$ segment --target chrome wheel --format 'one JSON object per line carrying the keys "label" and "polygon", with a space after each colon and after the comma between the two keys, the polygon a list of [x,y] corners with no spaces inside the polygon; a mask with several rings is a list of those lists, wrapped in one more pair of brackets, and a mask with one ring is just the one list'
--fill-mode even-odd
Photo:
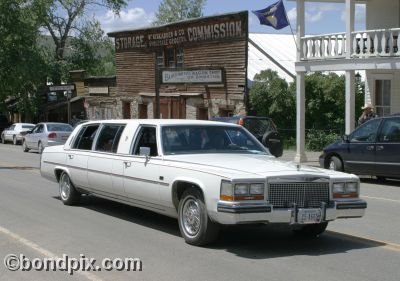
{"label": "chrome wheel", "polygon": [[182,217],[184,229],[187,234],[191,236],[195,236],[199,231],[201,226],[201,216],[200,211],[201,213],[200,207],[197,201],[191,198],[184,203]]}
{"label": "chrome wheel", "polygon": [[70,196],[71,188],[71,183],[67,174],[63,173],[61,177],[59,185],[60,187],[60,195],[62,200],[64,201],[68,200],[69,196]]}
{"label": "chrome wheel", "polygon": [[219,231],[219,225],[210,220],[207,213],[207,209],[205,204],[203,195],[200,189],[194,186],[188,188],[183,192],[178,208],[178,220],[180,232],[186,243],[199,246],[205,245],[212,242],[217,238]]}
{"label": "chrome wheel", "polygon": [[59,190],[61,201],[66,205],[74,205],[79,203],[81,195],[75,188],[73,184],[70,179],[69,175],[64,171],[63,171],[60,177],[59,184]]}

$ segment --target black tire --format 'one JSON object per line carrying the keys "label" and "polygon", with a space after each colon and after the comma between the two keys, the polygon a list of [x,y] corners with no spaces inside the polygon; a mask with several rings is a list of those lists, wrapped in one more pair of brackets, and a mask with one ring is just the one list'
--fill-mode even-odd
{"label": "black tire", "polygon": [[75,205],[79,203],[81,195],[75,188],[69,177],[69,176],[66,172],[62,172],[62,173],[59,180],[59,188],[60,198],[64,205]]}
{"label": "black tire", "polygon": [[386,181],[386,177],[380,176],[376,176],[377,180],[380,182],[385,182]]}
{"label": "black tire", "polygon": [[272,155],[276,157],[278,157],[282,156],[283,152],[283,142],[278,132],[276,131],[271,131],[265,133],[262,138],[261,141],[264,146],[268,148]]}
{"label": "black tire", "polygon": [[26,144],[26,142],[24,139],[22,142],[22,146],[23,152],[28,152],[29,150],[29,149]]}
{"label": "black tire", "polygon": [[336,156],[331,156],[333,157],[330,157],[328,162],[327,164],[327,168],[331,170],[339,171],[343,171],[343,164],[341,160],[341,159]]}
{"label": "black tire", "polygon": [[44,149],[43,145],[40,141],[38,144],[38,150],[39,154],[42,154]]}
{"label": "black tire", "polygon": [[317,237],[323,233],[326,229],[328,225],[328,222],[322,222],[324,223],[312,224],[304,225],[293,229],[293,233],[297,236],[304,238],[313,238]]}
{"label": "black tire", "polygon": [[13,137],[13,145],[17,145],[17,140],[15,134]]}
{"label": "black tire", "polygon": [[[202,246],[210,243],[216,240],[218,236],[220,226],[216,223],[212,222],[208,216],[202,193],[199,189],[192,187],[185,190],[179,203],[178,210],[178,220],[180,232],[186,243],[197,246]],[[197,219],[198,223],[195,223]]]}

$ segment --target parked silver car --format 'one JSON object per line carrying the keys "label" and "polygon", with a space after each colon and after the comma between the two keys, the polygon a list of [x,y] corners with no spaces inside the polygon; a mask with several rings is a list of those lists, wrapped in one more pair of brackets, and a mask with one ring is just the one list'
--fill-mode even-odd
{"label": "parked silver car", "polygon": [[30,131],[25,134],[22,145],[24,152],[28,152],[31,148],[39,151],[39,153],[42,153],[43,149],[48,146],[59,145],[64,144],[73,130],[73,128],[71,125],[64,123],[57,123],[50,122],[46,123],[39,123]]}
{"label": "parked silver car", "polygon": [[1,140],[3,144],[7,142],[7,141],[11,141],[15,145],[21,141],[22,141],[23,137],[21,133],[24,132],[28,131],[35,127],[35,125],[30,123],[15,123],[10,126],[10,127],[5,129],[1,134]]}

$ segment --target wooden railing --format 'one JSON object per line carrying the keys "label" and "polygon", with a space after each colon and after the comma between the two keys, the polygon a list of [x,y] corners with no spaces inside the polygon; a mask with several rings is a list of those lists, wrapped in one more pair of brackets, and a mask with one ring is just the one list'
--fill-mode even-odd
{"label": "wooden railing", "polygon": [[[393,29],[386,29],[362,31],[353,32],[351,35],[352,44],[351,45],[351,58],[385,57],[390,56],[400,56],[400,32],[400,28],[395,28]],[[301,60],[317,60],[341,58],[346,58],[346,42],[347,38],[345,33],[336,33],[334,34],[327,34],[315,36],[306,36],[301,39],[302,49]]]}

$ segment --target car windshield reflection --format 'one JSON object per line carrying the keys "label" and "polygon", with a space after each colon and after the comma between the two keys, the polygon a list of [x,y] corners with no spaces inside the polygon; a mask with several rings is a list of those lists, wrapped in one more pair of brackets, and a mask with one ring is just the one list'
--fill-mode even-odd
{"label": "car windshield reflection", "polygon": [[162,146],[165,155],[188,154],[219,153],[236,153],[259,154],[265,154],[269,155],[268,151],[251,135],[241,127],[219,126],[198,126],[162,126]]}

